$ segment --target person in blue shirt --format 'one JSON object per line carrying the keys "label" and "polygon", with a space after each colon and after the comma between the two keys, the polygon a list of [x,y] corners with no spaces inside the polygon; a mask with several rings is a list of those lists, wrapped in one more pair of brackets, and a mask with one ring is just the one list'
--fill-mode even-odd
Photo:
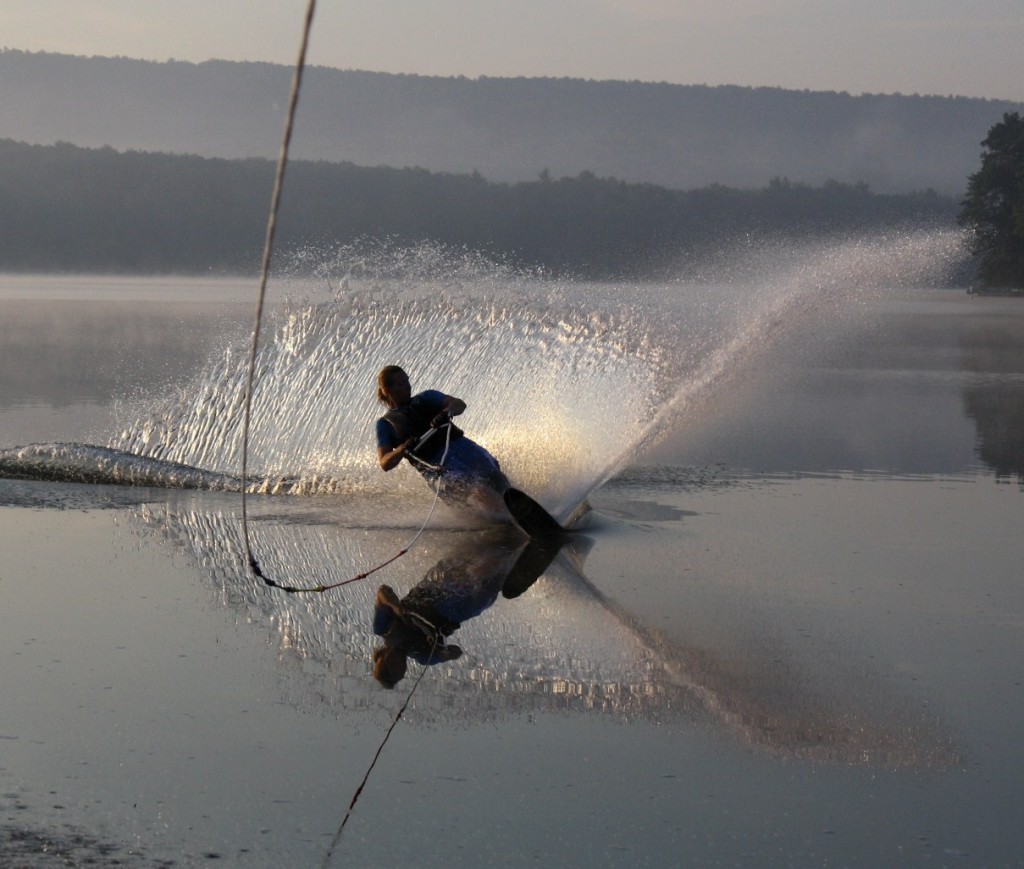
{"label": "person in blue shirt", "polygon": [[[390,365],[380,370],[377,380],[377,397],[389,410],[376,422],[377,456],[381,470],[391,471],[405,459],[429,481],[439,481],[440,495],[448,501],[464,503],[468,499],[490,501],[486,506],[501,511],[501,495],[511,486],[497,460],[484,448],[467,437],[450,420],[467,410],[464,400],[431,389],[413,395],[409,377],[400,366]],[[432,434],[425,442],[421,438],[432,430]]]}

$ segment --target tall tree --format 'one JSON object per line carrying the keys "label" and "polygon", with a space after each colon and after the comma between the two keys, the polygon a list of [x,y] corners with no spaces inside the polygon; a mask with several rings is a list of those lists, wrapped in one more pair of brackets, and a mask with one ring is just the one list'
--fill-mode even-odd
{"label": "tall tree", "polygon": [[977,260],[982,284],[992,288],[1024,288],[1024,117],[1015,112],[1004,114],[1003,119],[992,127],[983,143],[981,168],[969,177],[967,194],[959,216],[960,224],[974,229],[971,241],[971,250]]}

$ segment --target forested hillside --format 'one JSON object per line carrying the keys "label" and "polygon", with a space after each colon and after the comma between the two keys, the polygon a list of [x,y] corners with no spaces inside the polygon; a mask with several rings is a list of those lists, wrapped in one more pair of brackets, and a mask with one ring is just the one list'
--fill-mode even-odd
{"label": "forested hillside", "polygon": [[[412,242],[427,241],[485,251],[515,263],[590,277],[654,276],[710,248],[739,237],[768,234],[804,238],[840,233],[878,232],[888,227],[954,226],[958,201],[934,193],[878,195],[863,186],[831,182],[815,188],[777,179],[762,189],[742,191],[719,185],[685,192],[599,177],[588,171],[557,179],[547,174],[533,181],[510,184],[489,182],[478,174],[432,173],[422,169],[370,168],[324,162],[296,161],[289,165],[278,235],[280,247],[328,246],[364,238]],[[0,270],[150,272],[252,272],[258,265],[274,172],[273,161],[257,158],[239,160],[82,148],[68,144],[41,146],[0,139]]]}
{"label": "forested hillside", "polygon": [[[878,192],[908,192],[932,188],[945,195],[962,196],[967,176],[976,168],[982,138],[1004,112],[1024,110],[1021,104],[957,97],[870,95],[724,86],[716,87],[561,79],[447,78],[310,68],[306,75],[294,145],[296,157],[368,166],[417,167],[463,175],[478,171],[490,181],[528,181],[546,169],[555,177],[574,176],[587,169],[599,176],[684,189],[720,184],[741,188],[762,188],[777,176],[817,186],[831,180],[852,184],[865,183]],[[157,63],[120,58],[89,58],[0,50],[0,137],[41,144],[66,141],[81,145],[226,157],[276,156],[291,73],[285,66],[217,61]]]}

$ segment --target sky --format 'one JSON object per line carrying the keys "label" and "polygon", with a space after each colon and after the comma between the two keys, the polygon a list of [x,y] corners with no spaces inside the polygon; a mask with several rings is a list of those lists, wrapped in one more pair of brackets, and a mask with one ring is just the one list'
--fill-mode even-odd
{"label": "sky", "polygon": [[[308,62],[329,67],[427,75],[563,77],[719,85],[761,86],[832,91],[971,96],[1024,102],[1024,0],[513,0],[318,0]],[[215,58],[295,64],[307,0],[2,0],[0,7],[0,47],[33,51],[198,62]]]}

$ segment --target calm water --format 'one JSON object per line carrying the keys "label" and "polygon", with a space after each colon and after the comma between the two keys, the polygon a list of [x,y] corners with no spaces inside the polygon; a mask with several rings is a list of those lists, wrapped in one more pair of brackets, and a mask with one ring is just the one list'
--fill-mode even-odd
{"label": "calm water", "polygon": [[[523,579],[524,543],[515,533],[441,510],[407,556],[375,576],[323,595],[285,595],[251,578],[241,562],[238,495],[222,490],[71,483],[60,476],[100,468],[107,447],[231,474],[236,362],[251,323],[251,285],[230,281],[0,278],[0,458],[24,469],[12,448],[38,443],[51,480],[0,479],[2,526],[0,669],[0,858],[13,865],[84,863],[269,866],[1024,865],[1019,829],[1024,699],[1024,591],[1019,580],[1024,492],[1024,310],[1018,302],[936,290],[878,289],[811,306],[783,274],[771,288],[773,305],[708,304],[713,288],[668,287],[651,299],[639,288],[544,287],[543,316],[470,298],[440,311],[402,296],[429,330],[400,333],[411,317],[386,318],[387,288],[341,306],[278,285],[274,299],[294,298],[268,338],[262,418],[275,421],[255,433],[257,464],[269,480],[301,480],[303,494],[252,497],[252,538],[265,571],[299,585],[347,577],[396,553],[425,519],[430,494],[411,476],[372,474],[372,400],[361,387],[392,335],[420,371],[436,361],[471,405],[465,421],[551,509],[564,511],[590,490],[591,512],[571,543]],[[452,635],[463,656],[422,671],[415,662],[393,692],[372,679],[373,599],[379,584],[473,594],[481,611]],[[339,839],[336,832],[378,746],[415,683],[416,689]],[[446,322],[471,340],[428,353]],[[516,381],[537,359],[555,372]],[[831,260],[832,283],[856,282]],[[637,332],[643,318],[662,321],[657,331]],[[637,317],[613,304],[628,294]]]}

